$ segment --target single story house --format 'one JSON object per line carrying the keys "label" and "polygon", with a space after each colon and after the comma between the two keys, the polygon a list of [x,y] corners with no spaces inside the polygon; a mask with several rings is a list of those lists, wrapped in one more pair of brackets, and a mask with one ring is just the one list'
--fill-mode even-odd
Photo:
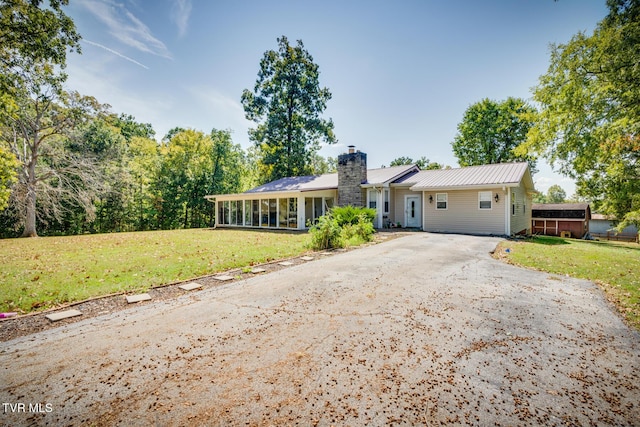
{"label": "single story house", "polygon": [[216,205],[216,227],[253,227],[287,229],[304,229],[335,205],[367,206],[376,210],[375,228],[383,228],[391,225],[428,231],[490,235],[510,235],[530,232],[532,197],[535,191],[528,163],[505,163],[450,169],[420,171],[416,164],[374,169],[367,169],[366,155],[350,146],[349,152],[338,156],[337,173],[321,175],[283,178],[260,186],[239,194],[222,194],[205,196]]}
{"label": "single story house", "polygon": [[555,236],[568,235],[568,237],[581,238],[589,232],[589,222],[591,218],[591,214],[589,204],[585,203],[564,203],[560,204],[534,204],[532,207],[532,233]]}

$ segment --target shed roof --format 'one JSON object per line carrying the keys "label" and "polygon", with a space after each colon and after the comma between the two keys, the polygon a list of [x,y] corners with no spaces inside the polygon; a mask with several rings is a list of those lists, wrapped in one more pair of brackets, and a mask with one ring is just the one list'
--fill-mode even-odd
{"label": "shed roof", "polygon": [[591,219],[591,216],[589,204],[585,203],[563,203],[561,204],[532,204],[532,217],[536,218],[557,219]]}
{"label": "shed roof", "polygon": [[554,210],[558,211],[571,210],[581,210],[583,211],[590,207],[588,203],[563,203],[559,204],[532,204],[532,210]]}
{"label": "shed roof", "polygon": [[[527,187],[533,189],[533,182],[526,162],[518,163],[504,163],[474,166],[459,168],[421,171],[409,178],[406,182],[414,182],[410,190],[456,189],[497,185],[503,185],[510,186],[517,185],[524,179]],[[400,180],[397,182],[404,182]]]}

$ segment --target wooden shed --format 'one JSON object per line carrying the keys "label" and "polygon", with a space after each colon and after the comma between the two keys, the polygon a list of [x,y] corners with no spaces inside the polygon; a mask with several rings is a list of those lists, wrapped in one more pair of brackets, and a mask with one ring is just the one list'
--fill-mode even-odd
{"label": "wooden shed", "polygon": [[532,204],[532,234],[538,234],[567,237],[582,238],[589,230],[589,223],[591,216],[589,204],[583,203],[573,204],[567,203],[561,204]]}

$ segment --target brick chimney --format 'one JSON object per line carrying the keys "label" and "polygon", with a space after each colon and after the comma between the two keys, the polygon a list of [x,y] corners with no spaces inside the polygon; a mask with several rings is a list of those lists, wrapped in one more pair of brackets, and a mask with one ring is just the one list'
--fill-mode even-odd
{"label": "brick chimney", "polygon": [[338,175],[338,205],[343,206],[350,205],[358,207],[364,207],[366,203],[366,196],[360,185],[367,182],[367,165],[366,154],[355,150],[355,146],[351,145],[348,148],[348,153],[339,155],[337,167]]}

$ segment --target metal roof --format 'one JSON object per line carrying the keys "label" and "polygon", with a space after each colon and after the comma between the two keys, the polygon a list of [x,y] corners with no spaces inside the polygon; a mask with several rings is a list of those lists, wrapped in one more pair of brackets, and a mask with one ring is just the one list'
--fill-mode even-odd
{"label": "metal roof", "polygon": [[246,193],[282,192],[285,191],[310,191],[328,189],[335,189],[338,185],[338,176],[336,172],[332,174],[328,174],[313,176],[287,177],[270,182],[246,191]]}
{"label": "metal roof", "polygon": [[365,184],[370,186],[375,185],[381,185],[390,182],[406,175],[407,173],[420,170],[416,165],[400,165],[402,166],[397,166],[367,170],[367,180]]}
{"label": "metal roof", "polygon": [[[256,193],[275,192],[298,191],[302,192],[309,191],[329,189],[337,189],[338,185],[338,173],[328,174],[313,176],[287,177],[276,180],[262,185],[247,191],[246,193]],[[371,169],[367,169],[367,180],[363,185],[382,185],[406,174],[418,170],[417,166],[413,165],[404,165],[385,168]]]}
{"label": "metal roof", "polygon": [[527,182],[525,184],[533,190],[533,185],[526,161],[519,163],[505,163],[474,166],[459,168],[421,171],[409,178],[405,183],[413,183],[411,190],[423,191],[437,189],[456,189],[472,187],[491,186],[503,185],[508,186],[518,185],[524,178]]}

